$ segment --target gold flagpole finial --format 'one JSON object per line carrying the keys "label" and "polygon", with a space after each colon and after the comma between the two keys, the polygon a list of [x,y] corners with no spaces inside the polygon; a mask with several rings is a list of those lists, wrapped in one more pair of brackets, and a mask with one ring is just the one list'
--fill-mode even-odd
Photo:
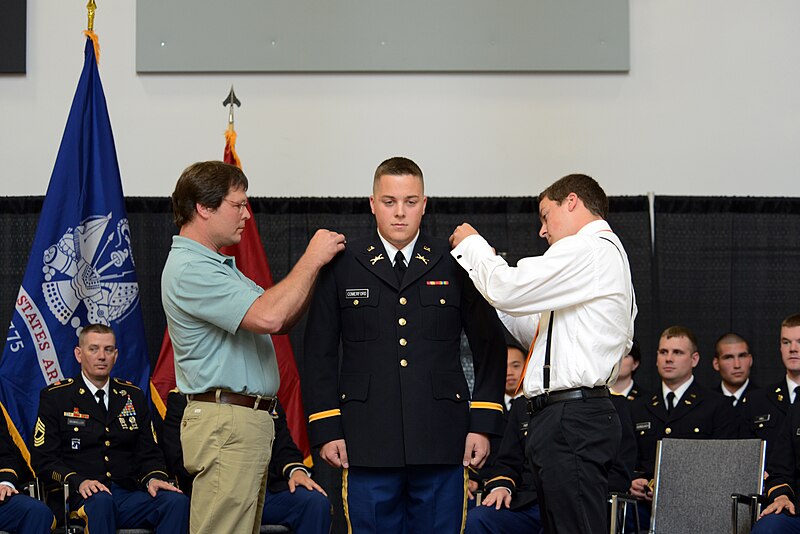
{"label": "gold flagpole finial", "polygon": [[241,106],[241,103],[236,96],[232,85],[228,96],[223,102],[223,106],[229,107],[229,111],[228,128],[232,130],[234,123],[234,106]]}
{"label": "gold flagpole finial", "polygon": [[96,9],[96,5],[95,0],[89,0],[86,6],[88,14],[88,20],[87,31],[93,32],[95,13]]}

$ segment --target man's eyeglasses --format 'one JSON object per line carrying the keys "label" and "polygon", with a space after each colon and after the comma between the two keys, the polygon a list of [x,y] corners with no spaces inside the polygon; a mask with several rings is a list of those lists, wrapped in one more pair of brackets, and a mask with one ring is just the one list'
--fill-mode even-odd
{"label": "man's eyeglasses", "polygon": [[241,213],[246,209],[248,205],[248,201],[243,201],[238,203],[230,200],[228,199],[222,199],[238,209],[240,214]]}

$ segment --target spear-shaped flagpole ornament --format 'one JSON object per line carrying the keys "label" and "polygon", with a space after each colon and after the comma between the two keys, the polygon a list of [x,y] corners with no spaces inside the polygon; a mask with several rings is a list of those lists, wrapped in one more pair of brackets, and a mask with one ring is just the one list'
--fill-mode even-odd
{"label": "spear-shaped flagpole ornament", "polygon": [[228,127],[225,133],[226,140],[225,155],[224,161],[235,165],[241,168],[241,164],[235,150],[236,134],[234,127],[234,106],[238,106],[241,107],[241,103],[236,96],[232,85],[228,96],[223,102],[223,106],[229,107]]}
{"label": "spear-shaped flagpole ornament", "polygon": [[241,103],[238,99],[235,94],[233,85],[232,85],[228,96],[223,102],[223,106],[229,107],[229,113],[228,126],[229,130],[233,129],[234,121],[234,105],[241,107]]}

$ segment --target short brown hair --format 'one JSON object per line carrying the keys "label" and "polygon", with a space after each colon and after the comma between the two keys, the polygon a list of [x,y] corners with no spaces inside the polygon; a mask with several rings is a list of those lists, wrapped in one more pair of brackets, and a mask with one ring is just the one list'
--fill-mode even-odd
{"label": "short brown hair", "polygon": [[82,329],[79,334],[78,344],[79,346],[84,342],[85,338],[89,333],[106,334],[110,334],[114,336],[116,344],[116,337],[113,329],[106,325],[97,323],[95,323],[87,326]]}
{"label": "short brown hair", "polygon": [[781,324],[781,328],[786,327],[788,328],[800,326],[800,314],[792,314],[784,319]]}
{"label": "short brown hair", "polygon": [[539,204],[545,197],[559,204],[563,202],[570,193],[574,193],[581,199],[588,210],[593,214],[605,219],[608,215],[609,204],[607,196],[601,186],[592,178],[583,174],[570,174],[558,180],[552,184],[541,193],[538,198]]}
{"label": "short brown hair", "polygon": [[190,222],[194,218],[197,204],[216,210],[221,204],[223,199],[231,189],[240,189],[247,191],[248,181],[242,170],[235,166],[219,161],[208,161],[194,163],[185,169],[181,175],[171,196],[174,221],[179,228]]}
{"label": "short brown hair", "polygon": [[423,174],[419,166],[412,160],[404,157],[397,156],[388,159],[382,162],[377,168],[374,174],[373,185],[373,190],[382,176],[388,175],[397,176],[410,175],[419,178],[422,183],[424,188],[424,181]]}
{"label": "short brown hair", "polygon": [[695,334],[688,328],[679,325],[669,327],[663,331],[660,337],[668,339],[675,337],[685,337],[690,341],[692,348],[692,352],[698,352],[698,347]]}
{"label": "short brown hair", "polygon": [[720,345],[724,344],[743,343],[747,346],[749,352],[749,344],[742,336],[737,333],[733,332],[729,332],[720,336],[715,343],[715,349],[714,358],[719,358],[720,354]]}

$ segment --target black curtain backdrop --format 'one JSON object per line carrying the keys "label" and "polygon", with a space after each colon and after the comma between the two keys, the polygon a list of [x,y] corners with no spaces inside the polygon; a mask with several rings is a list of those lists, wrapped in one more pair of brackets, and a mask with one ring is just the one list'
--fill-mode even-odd
{"label": "black curtain backdrop", "polygon": [[[697,332],[702,359],[695,373],[702,384],[715,386],[718,378],[711,367],[714,340],[731,329],[749,339],[755,359],[754,380],[764,385],[778,380],[783,372],[778,349],[779,324],[783,317],[800,311],[800,288],[797,265],[800,258],[800,199],[708,197],[656,197],[654,203],[654,250],[651,246],[651,221],[647,197],[611,197],[609,222],[622,239],[630,258],[639,311],[635,333],[642,346],[643,361],[636,378],[652,391],[658,383],[654,362],[659,333],[668,325],[683,324]],[[303,252],[313,232],[322,226],[354,237],[373,231],[374,221],[366,198],[251,198],[251,203],[276,282],[283,278]],[[534,198],[431,198],[422,224],[427,232],[447,237],[458,224],[469,220],[512,265],[521,257],[544,253],[547,244],[537,236],[540,226]],[[177,227],[172,224],[169,198],[131,197],[126,200],[151,362],[155,362],[166,323],[160,303],[160,273]],[[0,324],[9,324],[16,296],[24,273],[43,197],[0,197],[0,258]],[[303,320],[291,333],[302,377]]]}
{"label": "black curtain backdrop", "polygon": [[[302,254],[309,239],[318,228],[327,228],[355,237],[374,231],[374,221],[367,198],[251,198],[250,202],[276,283],[283,278]],[[487,237],[491,244],[513,264],[522,257],[543,254],[547,243],[537,235],[540,227],[536,202],[530,198],[441,198],[429,200],[423,223],[424,230],[434,235],[447,237],[458,224],[468,221]],[[160,274],[170,248],[172,236],[178,231],[172,222],[169,198],[129,197],[126,201],[150,358],[155,364],[166,323],[160,300]],[[640,311],[637,321],[637,333],[645,345],[652,345],[652,277],[649,205],[646,197],[611,198],[609,221],[621,238],[629,254]],[[0,197],[0,223],[4,230],[0,236],[0,255],[3,259],[0,288],[0,324],[9,324],[15,300],[23,277],[42,204],[43,197]],[[290,332],[302,378],[303,372],[303,320]]]}
{"label": "black curtain backdrop", "polygon": [[657,302],[655,317],[659,328],[679,324],[689,327],[697,334],[701,359],[695,373],[701,383],[711,385],[720,382],[711,365],[715,341],[723,332],[736,331],[749,341],[754,358],[753,380],[763,386],[778,381],[785,373],[779,353],[780,322],[788,315],[800,312],[800,285],[798,281],[800,253],[800,199],[707,197],[656,197],[654,202],[655,224],[655,252],[654,259]]}

